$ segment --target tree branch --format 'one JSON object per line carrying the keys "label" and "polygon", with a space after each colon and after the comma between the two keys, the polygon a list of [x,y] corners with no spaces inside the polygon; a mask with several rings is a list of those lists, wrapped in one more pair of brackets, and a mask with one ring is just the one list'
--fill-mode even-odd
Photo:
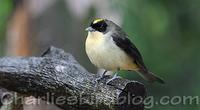
{"label": "tree branch", "polygon": [[123,110],[143,110],[144,108],[143,103],[138,103],[146,97],[146,91],[144,85],[136,81],[132,81],[119,78],[113,80],[107,85],[105,82],[111,77],[106,77],[97,83],[96,80],[99,75],[92,74],[87,71],[74,59],[72,55],[66,53],[62,50],[54,47],[50,47],[41,57],[5,57],[0,59],[0,86],[12,91],[15,91],[19,93],[27,96],[31,95],[53,103],[59,107],[66,110],[82,110],[80,109],[95,110],[101,109],[108,110],[112,109]]}

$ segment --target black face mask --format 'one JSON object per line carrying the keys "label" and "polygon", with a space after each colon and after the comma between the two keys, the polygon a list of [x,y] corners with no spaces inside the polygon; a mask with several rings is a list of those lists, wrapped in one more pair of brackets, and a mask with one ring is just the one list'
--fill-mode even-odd
{"label": "black face mask", "polygon": [[97,31],[101,32],[105,32],[107,28],[107,25],[105,21],[101,21],[94,24],[92,22],[90,26]]}

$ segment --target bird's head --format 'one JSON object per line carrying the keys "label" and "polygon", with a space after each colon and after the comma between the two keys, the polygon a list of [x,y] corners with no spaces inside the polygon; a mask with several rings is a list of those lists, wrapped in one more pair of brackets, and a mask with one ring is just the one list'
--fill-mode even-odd
{"label": "bird's head", "polygon": [[111,21],[106,19],[99,18],[94,20],[93,20],[88,28],[86,28],[86,31],[92,32],[96,32],[97,31],[104,34],[110,31],[110,30],[115,28],[115,24]]}

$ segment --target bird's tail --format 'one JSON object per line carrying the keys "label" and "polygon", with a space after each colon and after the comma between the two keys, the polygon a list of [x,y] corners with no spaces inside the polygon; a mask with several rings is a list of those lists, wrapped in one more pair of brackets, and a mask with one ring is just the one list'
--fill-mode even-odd
{"label": "bird's tail", "polygon": [[149,71],[146,71],[140,70],[138,71],[141,76],[146,80],[149,82],[155,82],[155,81],[160,83],[163,84],[165,83],[164,80],[163,80],[157,76],[153,73]]}

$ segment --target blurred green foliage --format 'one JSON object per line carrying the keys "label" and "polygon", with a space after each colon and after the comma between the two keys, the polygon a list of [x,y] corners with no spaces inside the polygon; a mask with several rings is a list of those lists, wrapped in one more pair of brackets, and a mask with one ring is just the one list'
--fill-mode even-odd
{"label": "blurred green foliage", "polygon": [[[200,0],[135,0],[126,0],[126,2],[117,0],[119,1],[112,1],[117,7],[121,9],[124,16],[123,24],[123,28],[128,34],[132,40],[137,46],[141,52],[144,58],[144,60],[150,70],[160,76],[163,77],[166,82],[166,85],[152,84],[146,84],[148,88],[148,93],[156,97],[165,96],[196,96],[194,95],[200,96],[200,87],[198,86],[200,75],[200,47],[199,43],[200,39],[200,12],[199,14],[200,6]],[[181,105],[176,106],[169,105],[167,106],[156,106],[151,110],[174,110],[178,109],[183,110],[197,110],[199,106],[194,104],[192,105]],[[123,72],[122,75],[127,78],[134,79],[136,75],[131,73]],[[121,5],[116,5],[117,4],[123,4]]]}
{"label": "blurred green foliage", "polygon": [[13,4],[12,4],[11,0],[0,0],[0,55],[2,55],[4,51],[5,45],[5,38],[6,28],[7,22],[13,8]]}

